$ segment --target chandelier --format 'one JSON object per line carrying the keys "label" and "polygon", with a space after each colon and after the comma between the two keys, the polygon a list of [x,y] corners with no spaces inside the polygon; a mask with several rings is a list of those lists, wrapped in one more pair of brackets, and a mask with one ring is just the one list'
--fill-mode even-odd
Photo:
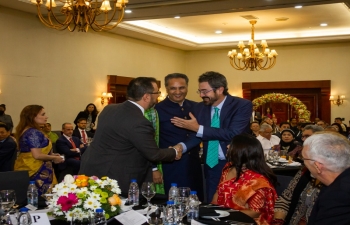
{"label": "chandelier", "polygon": [[258,22],[255,20],[249,21],[252,26],[252,31],[251,38],[248,43],[249,48],[245,48],[243,41],[239,41],[238,45],[239,49],[239,53],[234,49],[228,52],[228,56],[230,59],[230,63],[232,67],[238,70],[246,71],[249,67],[251,71],[258,70],[267,70],[271,68],[275,65],[276,61],[277,53],[275,50],[269,50],[266,40],[261,41],[262,52],[261,53],[254,42],[254,25]]}
{"label": "chandelier", "polygon": [[[63,30],[67,29],[72,32],[77,28],[78,31],[87,32],[90,26],[95,31],[106,31],[115,28],[122,20],[124,16],[124,9],[129,0],[57,0],[57,6],[55,0],[46,0],[45,6],[47,10],[47,16],[44,16],[41,11],[41,4],[43,4],[43,0],[28,0],[37,5],[38,16],[41,22],[48,27],[59,30]],[[59,5],[63,6],[59,10],[55,8]],[[113,21],[116,14],[118,14],[117,20]],[[112,8],[110,3],[110,2],[112,3]]]}

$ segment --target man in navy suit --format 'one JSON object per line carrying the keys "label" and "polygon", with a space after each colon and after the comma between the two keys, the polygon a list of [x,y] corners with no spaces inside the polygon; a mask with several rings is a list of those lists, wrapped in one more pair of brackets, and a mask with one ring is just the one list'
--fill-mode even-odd
{"label": "man in navy suit", "polygon": [[14,154],[16,154],[17,150],[17,145],[13,137],[10,136],[10,130],[8,127],[5,123],[0,122],[0,172],[13,171],[14,163]]}
{"label": "man in navy suit", "polygon": [[[188,89],[188,77],[184,74],[174,73],[166,76],[165,79],[165,85],[168,96],[164,100],[157,104],[155,106],[159,116],[159,148],[165,148],[174,145],[186,139],[189,134],[194,132],[186,129],[180,128],[173,125],[170,120],[175,116],[181,118],[190,118],[189,114],[198,103],[185,99]],[[182,155],[181,160],[169,162],[162,162],[163,176],[165,191],[167,195],[172,183],[177,183],[178,187],[189,187],[193,190],[197,190],[197,195],[201,201],[203,198],[203,189],[202,172],[200,163],[199,152],[200,147],[197,144],[194,148],[188,149],[186,154]],[[153,171],[154,175],[157,171]]]}
{"label": "man in navy suit", "polygon": [[62,136],[57,140],[56,144],[56,148],[58,152],[58,153],[66,155],[65,156],[65,161],[63,165],[61,165],[60,169],[63,170],[67,166],[69,166],[73,168],[73,173],[77,175],[80,168],[80,159],[86,148],[79,138],[72,136],[73,132],[73,125],[70,123],[64,123],[62,126]]}
{"label": "man in navy suit", "polygon": [[227,147],[234,136],[249,131],[249,123],[252,112],[252,105],[251,101],[229,95],[226,78],[222,74],[211,71],[203,74],[198,78],[199,86],[198,93],[203,100],[190,115],[191,119],[187,120],[175,116],[171,121],[176,126],[196,132],[176,147],[182,146],[184,152],[203,142],[203,156],[205,160],[204,170],[206,179],[206,200],[210,202],[215,192],[220,179],[222,170],[226,163],[226,157]]}
{"label": "man in navy suit", "polygon": [[86,131],[87,122],[86,118],[79,118],[77,121],[77,125],[74,130],[72,135],[79,138],[79,140],[81,140],[83,144],[88,144],[88,138],[93,138],[94,135],[95,134],[89,131]]}

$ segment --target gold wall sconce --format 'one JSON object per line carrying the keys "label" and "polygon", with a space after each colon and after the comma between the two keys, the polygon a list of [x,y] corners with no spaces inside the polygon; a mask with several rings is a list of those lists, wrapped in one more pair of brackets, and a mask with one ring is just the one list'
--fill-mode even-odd
{"label": "gold wall sconce", "polygon": [[106,97],[107,99],[107,104],[108,104],[111,97],[113,97],[112,93],[108,92],[109,93],[103,92],[101,95],[101,104],[104,105],[104,101]]}
{"label": "gold wall sconce", "polygon": [[329,99],[331,102],[332,103],[335,105],[339,106],[343,104],[344,103],[343,100],[345,99],[345,95],[340,95],[339,97],[339,94],[337,99],[334,99],[334,96],[331,95]]}

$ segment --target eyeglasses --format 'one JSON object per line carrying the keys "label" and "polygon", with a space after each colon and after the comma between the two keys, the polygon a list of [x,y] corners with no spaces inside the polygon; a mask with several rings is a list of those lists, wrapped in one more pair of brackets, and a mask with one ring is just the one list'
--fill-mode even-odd
{"label": "eyeglasses", "polygon": [[205,95],[211,91],[215,91],[217,89],[212,88],[214,89],[206,90],[197,90],[196,94],[197,92],[197,94],[201,94]]}
{"label": "eyeglasses", "polygon": [[300,138],[305,139],[311,136],[312,135],[304,135]]}
{"label": "eyeglasses", "polygon": [[161,91],[156,91],[158,92],[150,92],[147,94],[159,94],[157,95],[161,94]]}

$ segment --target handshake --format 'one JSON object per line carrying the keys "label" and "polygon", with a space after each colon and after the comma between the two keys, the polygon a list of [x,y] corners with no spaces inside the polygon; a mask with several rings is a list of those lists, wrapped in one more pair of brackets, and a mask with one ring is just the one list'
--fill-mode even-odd
{"label": "handshake", "polygon": [[177,154],[176,155],[175,160],[180,160],[182,156],[183,148],[181,144],[176,144],[178,145],[168,147],[171,148],[175,149]]}

